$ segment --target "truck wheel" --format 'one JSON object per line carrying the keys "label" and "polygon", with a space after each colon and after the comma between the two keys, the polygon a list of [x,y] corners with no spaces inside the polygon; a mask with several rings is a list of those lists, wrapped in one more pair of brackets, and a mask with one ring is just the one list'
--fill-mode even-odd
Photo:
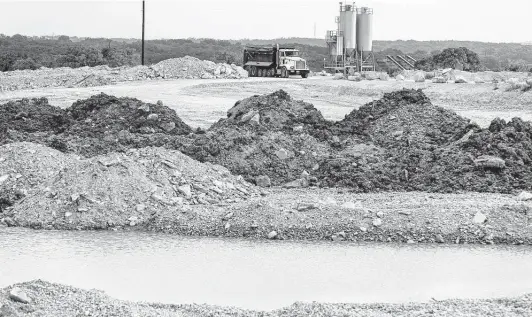
{"label": "truck wheel", "polygon": [[309,74],[308,72],[301,72],[301,77],[303,78],[307,78]]}
{"label": "truck wheel", "polygon": [[283,67],[281,70],[281,77],[284,78],[288,78],[289,74],[286,68]]}
{"label": "truck wheel", "polygon": [[260,68],[258,68],[257,73],[257,77],[262,77],[263,70]]}
{"label": "truck wheel", "polygon": [[268,71],[268,77],[274,77],[275,75],[275,70],[274,68],[270,68]]}
{"label": "truck wheel", "polygon": [[252,77],[256,77],[257,75],[257,68],[255,66],[251,66],[250,69],[250,76]]}
{"label": "truck wheel", "polygon": [[267,69],[262,69],[262,72],[261,77],[267,77]]}

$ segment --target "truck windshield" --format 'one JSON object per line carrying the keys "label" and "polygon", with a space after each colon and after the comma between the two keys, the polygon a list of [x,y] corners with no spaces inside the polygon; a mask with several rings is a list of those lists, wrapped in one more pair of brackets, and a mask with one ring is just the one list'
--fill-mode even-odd
{"label": "truck windshield", "polygon": [[296,57],[300,56],[299,55],[299,52],[297,51],[285,51],[284,54],[285,52],[285,56]]}

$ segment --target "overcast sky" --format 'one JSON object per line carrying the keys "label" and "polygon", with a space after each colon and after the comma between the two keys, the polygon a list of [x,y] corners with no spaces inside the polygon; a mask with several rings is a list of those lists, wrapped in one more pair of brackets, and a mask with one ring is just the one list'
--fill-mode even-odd
{"label": "overcast sky", "polygon": [[[146,39],[171,38],[202,38],[235,39],[249,38],[268,39],[280,37],[314,37],[314,25],[316,24],[316,37],[323,38],[326,30],[335,28],[334,18],[338,13],[338,0],[177,0],[173,1],[146,0]],[[357,6],[374,7],[374,38],[378,40],[469,40],[495,42],[523,42],[532,41],[532,0],[506,0],[502,1],[482,0],[365,0],[356,2]],[[73,36],[141,38],[141,1],[12,1],[0,0],[0,33],[6,34],[41,35],[64,34]]]}

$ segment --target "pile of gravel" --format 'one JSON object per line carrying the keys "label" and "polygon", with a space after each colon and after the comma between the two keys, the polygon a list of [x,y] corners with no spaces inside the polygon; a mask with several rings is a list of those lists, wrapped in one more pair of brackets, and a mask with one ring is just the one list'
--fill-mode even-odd
{"label": "pile of gravel", "polygon": [[[347,304],[309,303],[296,303],[288,307],[271,311],[255,311],[236,308],[193,304],[182,305],[141,303],[124,301],[111,298],[101,291],[80,289],[69,286],[37,280],[13,285],[0,290],[0,314],[4,316],[14,316],[25,315],[49,317],[92,316],[136,316],[140,317],[165,316],[185,316],[190,317],[203,316],[236,317],[282,317],[305,316],[321,316],[325,317],[340,316],[352,317],[365,316],[385,317],[402,316],[428,316],[426,315],[463,317],[505,316],[512,317],[532,315],[531,295],[510,298],[465,300],[452,300],[433,301],[424,303],[385,304],[381,303],[365,304]],[[26,303],[17,302],[9,296],[14,291],[25,295],[30,301]]]}
{"label": "pile of gravel", "polygon": [[0,212],[13,205],[19,200],[25,197],[28,193],[37,188],[42,189],[46,180],[58,176],[64,169],[73,169],[77,163],[78,157],[71,155],[67,155],[51,148],[41,145],[27,142],[25,143],[14,143],[0,146]]}
{"label": "pile of gravel", "polygon": [[113,153],[88,159],[83,159],[30,143],[19,143],[0,147],[0,152],[4,160],[0,166],[13,167],[5,186],[23,191],[24,199],[9,209],[6,213],[10,221],[22,226],[37,228],[64,228],[102,229],[121,226],[134,226],[148,221],[159,213],[174,210],[186,210],[186,206],[195,205],[222,205],[238,202],[260,195],[260,191],[254,186],[231,174],[227,169],[217,165],[201,163],[177,151],[154,148],[133,149],[125,153]]}
{"label": "pile of gravel", "polygon": [[248,77],[247,71],[246,71],[241,67],[231,64],[221,63],[217,64],[211,61],[203,60],[193,57],[187,56],[182,58],[174,58],[162,61],[152,66],[150,68],[164,78],[183,78],[187,79],[200,78],[204,79],[221,78],[231,78],[235,79]]}
{"label": "pile of gravel", "polygon": [[66,67],[58,68],[41,68],[37,70],[19,70],[7,72],[0,72],[0,92],[5,91],[51,87],[88,87],[114,84],[118,82],[146,80],[169,79],[195,79],[230,78],[235,79],[248,77],[247,71],[239,66],[200,60],[194,57],[186,56],[185,57],[165,60],[150,66],[136,66],[130,67],[126,66],[111,68],[106,65],[102,66],[73,68]]}

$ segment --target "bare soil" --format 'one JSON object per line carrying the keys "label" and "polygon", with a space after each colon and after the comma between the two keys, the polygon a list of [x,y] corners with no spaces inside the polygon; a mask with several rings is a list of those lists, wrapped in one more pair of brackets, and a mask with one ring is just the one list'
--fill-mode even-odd
{"label": "bare soil", "polygon": [[138,303],[119,300],[109,297],[105,293],[95,290],[85,290],[38,280],[14,285],[27,294],[32,301],[28,304],[17,303],[9,298],[9,292],[14,286],[8,287],[0,290],[0,312],[5,316],[37,316],[48,317],[93,316],[139,317],[148,316],[173,316],[194,317],[198,316],[243,317],[261,316],[266,317],[317,316],[323,317],[350,316],[392,317],[399,316],[445,316],[466,317],[503,316],[514,317],[528,316],[532,315],[531,294],[514,298],[505,298],[485,300],[455,300],[433,301],[425,303],[391,304],[338,304],[316,303],[296,303],[288,307],[272,311],[257,311],[247,310],[231,307],[223,307],[204,305],[176,305],[153,303]]}

